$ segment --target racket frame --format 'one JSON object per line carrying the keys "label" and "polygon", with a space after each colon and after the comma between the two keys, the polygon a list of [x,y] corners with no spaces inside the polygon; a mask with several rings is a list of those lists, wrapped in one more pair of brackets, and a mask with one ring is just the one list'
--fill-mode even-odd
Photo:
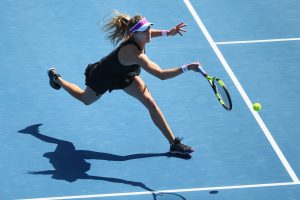
{"label": "racket frame", "polygon": [[[231,98],[227,89],[223,81],[220,79],[216,77],[209,76],[206,72],[202,67],[203,66],[198,66],[198,70],[199,69],[201,74],[207,79],[213,90],[217,98],[220,103],[226,110],[230,111],[232,108],[232,103]],[[229,103],[229,107],[226,106],[225,103],[221,97],[221,96],[218,92],[215,83],[215,81],[217,81],[223,89],[225,92],[227,96]]]}

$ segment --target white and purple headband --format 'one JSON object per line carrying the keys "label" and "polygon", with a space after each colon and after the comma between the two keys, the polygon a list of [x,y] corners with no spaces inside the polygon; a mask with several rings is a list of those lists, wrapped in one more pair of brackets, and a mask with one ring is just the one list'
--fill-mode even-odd
{"label": "white and purple headband", "polygon": [[148,27],[153,25],[153,23],[151,23],[145,18],[144,18],[141,20],[132,27],[129,31],[131,33],[133,33],[137,31],[145,31]]}

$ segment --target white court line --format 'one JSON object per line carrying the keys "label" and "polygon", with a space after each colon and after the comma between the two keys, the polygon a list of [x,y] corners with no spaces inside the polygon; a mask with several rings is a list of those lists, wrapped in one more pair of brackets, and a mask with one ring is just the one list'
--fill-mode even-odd
{"label": "white court line", "polygon": [[[155,191],[154,193],[179,193],[187,192],[208,191],[215,191],[222,190],[235,189],[256,188],[268,187],[285,186],[297,185],[300,183],[289,182],[285,182],[287,183],[277,183],[261,184],[245,185],[233,186],[213,187],[197,188],[183,189],[165,190]],[[100,194],[86,195],[70,196],[54,197],[40,198],[22,199],[19,200],[57,200],[74,199],[95,198],[113,197],[128,196],[147,195],[151,195],[152,193],[153,192],[147,191],[143,191],[145,192],[139,192],[119,193]]]}
{"label": "white court line", "polygon": [[273,39],[259,40],[255,40],[241,41],[237,41],[221,42],[215,42],[215,44],[220,45],[238,44],[243,44],[256,43],[260,43],[275,42],[279,42],[296,41],[300,41],[300,38],[284,38],[282,39]]}
{"label": "white court line", "polygon": [[195,10],[189,0],[184,0],[185,3],[195,20],[208,41],[210,45],[219,59],[222,64],[238,90],[248,107],[251,112],[266,136],[273,148],[279,158],[287,171],[294,182],[299,184],[300,182],[297,176],[293,170],[282,152],[273,137],[263,121],[259,114],[252,109],[252,105],[253,105],[251,101],[243,88],[227,62],[219,49],[209,33],[200,18]]}

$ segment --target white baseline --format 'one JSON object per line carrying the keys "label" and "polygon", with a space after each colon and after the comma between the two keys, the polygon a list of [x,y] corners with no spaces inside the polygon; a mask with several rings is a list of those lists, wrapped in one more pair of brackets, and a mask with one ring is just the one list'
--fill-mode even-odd
{"label": "white baseline", "polygon": [[75,199],[96,198],[112,197],[129,196],[146,195],[150,195],[154,193],[156,194],[161,193],[180,193],[187,192],[208,191],[224,190],[233,189],[238,189],[253,188],[272,187],[281,186],[285,186],[298,185],[297,183],[291,182],[287,182],[285,183],[279,183],[259,184],[248,185],[228,186],[213,187],[197,188],[181,189],[167,190],[163,190],[152,192],[148,191],[140,192],[118,193],[101,194],[85,195],[70,196],[52,197],[39,198],[23,199],[19,199],[22,200],[56,200]]}

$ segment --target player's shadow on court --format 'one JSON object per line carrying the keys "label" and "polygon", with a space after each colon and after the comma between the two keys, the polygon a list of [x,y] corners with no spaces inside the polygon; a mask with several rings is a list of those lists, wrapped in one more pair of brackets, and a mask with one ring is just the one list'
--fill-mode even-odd
{"label": "player's shadow on court", "polygon": [[87,174],[91,167],[90,163],[86,162],[86,160],[91,159],[99,160],[116,161],[126,161],[130,160],[146,158],[155,157],[175,157],[183,159],[190,159],[192,156],[185,156],[173,155],[169,153],[157,153],[139,154],[135,154],[123,156],[100,152],[97,152],[85,150],[76,150],[73,144],[70,142],[62,140],[44,135],[39,132],[39,127],[43,124],[36,124],[28,127],[17,132],[20,133],[29,134],[42,141],[47,143],[56,144],[57,146],[54,152],[46,152],[43,156],[47,158],[54,168],[54,170],[47,170],[41,171],[29,172],[30,174],[51,175],[53,179],[64,180],[69,182],[73,182],[79,179],[84,179],[99,180],[117,183],[121,183],[130,185],[134,186],[138,186],[149,191],[153,191],[140,182],[129,181],[121,179],[116,178],[106,177],[92,176]]}

